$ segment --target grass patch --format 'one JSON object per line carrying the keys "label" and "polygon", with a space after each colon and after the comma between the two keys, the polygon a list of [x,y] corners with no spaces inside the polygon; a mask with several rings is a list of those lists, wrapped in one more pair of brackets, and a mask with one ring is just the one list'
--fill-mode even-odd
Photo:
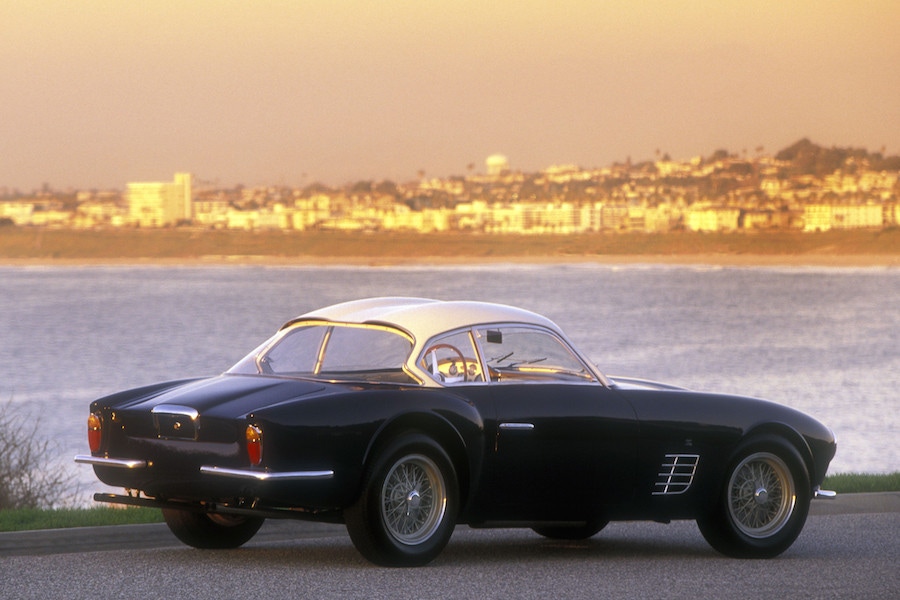
{"label": "grass patch", "polygon": [[133,507],[121,508],[97,507],[90,508],[56,509],[49,510],[33,509],[0,510],[0,532],[99,526],[152,523],[163,522],[161,511],[153,508]]}
{"label": "grass patch", "polygon": [[839,493],[860,493],[883,492],[893,492],[900,491],[900,471],[888,474],[841,473],[827,476],[822,486],[823,489],[835,491]]}

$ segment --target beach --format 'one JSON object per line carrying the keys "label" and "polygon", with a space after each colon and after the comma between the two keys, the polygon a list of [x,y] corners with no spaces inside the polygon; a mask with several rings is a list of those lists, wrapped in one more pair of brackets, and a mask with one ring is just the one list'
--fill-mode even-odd
{"label": "beach", "polygon": [[894,268],[900,267],[900,256],[870,255],[753,255],[699,254],[695,255],[643,255],[575,256],[571,255],[479,257],[465,256],[450,257],[442,256],[388,257],[354,256],[326,257],[313,255],[292,257],[235,255],[231,256],[213,255],[190,258],[151,257],[135,258],[0,258],[0,266],[16,267],[49,266],[65,267],[114,265],[119,266],[254,266],[364,266],[377,267],[480,264],[583,264],[588,263],[610,265],[682,265],[730,267],[820,267],[853,268],[879,267]]}
{"label": "beach", "polygon": [[664,234],[488,235],[477,233],[296,232],[216,231],[171,229],[78,231],[9,228],[0,230],[0,264],[8,266],[49,265],[57,266],[110,264],[121,265],[261,265],[306,266],[350,265],[359,266],[450,265],[514,263],[543,264],[568,264],[572,263],[763,266],[900,267],[900,229],[835,231],[820,233],[781,232],[714,234],[679,232]]}

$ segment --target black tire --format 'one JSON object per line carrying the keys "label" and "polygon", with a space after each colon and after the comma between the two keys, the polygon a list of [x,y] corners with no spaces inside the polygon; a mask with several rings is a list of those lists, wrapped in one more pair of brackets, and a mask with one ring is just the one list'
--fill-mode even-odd
{"label": "black tire", "polygon": [[794,446],[780,437],[764,436],[749,440],[738,449],[726,472],[719,496],[712,511],[697,522],[702,535],[712,547],[723,554],[738,558],[773,558],[790,547],[799,535],[807,518],[811,496],[809,477],[805,464]]}
{"label": "black tire", "polygon": [[587,539],[595,535],[603,529],[609,522],[604,520],[602,521],[589,521],[580,525],[544,525],[533,527],[532,530],[536,533],[549,539],[562,540],[582,540]]}
{"label": "black tire", "polygon": [[367,469],[360,497],[356,503],[345,511],[345,522],[352,541],[358,550],[366,559],[381,566],[396,567],[422,566],[430,562],[443,550],[453,532],[458,509],[458,485],[456,473],[451,461],[444,450],[430,438],[419,434],[409,434],[393,440],[377,453]]}
{"label": "black tire", "polygon": [[228,549],[240,547],[254,536],[263,523],[265,519],[223,514],[196,512],[173,509],[163,509],[162,512],[166,523],[174,535],[182,542],[195,548],[204,549]]}

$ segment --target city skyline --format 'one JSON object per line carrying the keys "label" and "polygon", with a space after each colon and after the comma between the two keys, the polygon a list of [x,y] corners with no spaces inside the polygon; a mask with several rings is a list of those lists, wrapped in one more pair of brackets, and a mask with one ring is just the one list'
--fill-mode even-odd
{"label": "city skyline", "polygon": [[54,192],[48,189],[29,197],[7,198],[0,205],[0,227],[16,226],[84,229],[133,227],[141,229],[184,227],[212,230],[375,231],[475,231],[487,233],[569,234],[602,231],[660,233],[675,231],[801,230],[805,232],[894,228],[899,222],[900,158],[853,148],[821,148],[805,138],[773,155],[742,156],[719,151],[708,157],[678,163],[662,155],[659,160],[587,170],[564,165],[529,174],[509,170],[505,157],[493,155],[486,160],[487,174],[407,182],[361,181],[339,188],[316,185],[299,188],[268,186],[194,189],[191,173],[176,173],[172,182],[130,182],[124,195],[115,190]]}
{"label": "city skyline", "polygon": [[190,164],[192,172],[225,185],[341,183],[371,179],[400,181],[463,174],[493,153],[506,154],[513,170],[532,171],[569,162],[588,169],[626,160],[653,160],[660,151],[679,161],[718,147],[736,153],[762,147],[771,154],[803,137],[825,146],[858,146],[895,155],[900,151],[900,79],[896,75],[900,44],[891,30],[900,17],[897,2],[648,2],[495,2],[370,3],[341,0],[331,3],[159,2],[146,6],[100,0],[77,3],[42,0],[5,6],[0,43],[0,103],[5,107],[0,142],[0,186],[28,190],[42,187],[91,189],[120,188],[126,181],[157,181]]}

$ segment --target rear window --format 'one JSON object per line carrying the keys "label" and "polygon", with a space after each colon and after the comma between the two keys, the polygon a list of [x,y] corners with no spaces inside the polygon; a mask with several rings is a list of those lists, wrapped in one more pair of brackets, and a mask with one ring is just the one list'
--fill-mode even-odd
{"label": "rear window", "polygon": [[403,333],[392,328],[379,326],[324,323],[298,325],[279,333],[271,341],[249,355],[231,369],[228,373],[241,374],[266,374],[283,376],[306,377],[334,380],[363,380],[377,382],[409,383],[416,382],[403,369],[412,348],[412,340]]}

